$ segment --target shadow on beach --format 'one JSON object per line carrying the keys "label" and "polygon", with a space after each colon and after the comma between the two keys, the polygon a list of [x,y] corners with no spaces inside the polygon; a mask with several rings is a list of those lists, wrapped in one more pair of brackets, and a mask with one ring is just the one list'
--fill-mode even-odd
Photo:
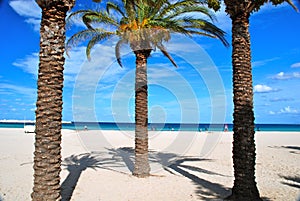
{"label": "shadow on beach", "polygon": [[[94,152],[77,155],[73,155],[65,159],[62,164],[70,172],[61,185],[61,193],[63,201],[69,201],[71,198],[81,175],[86,169],[90,168],[95,170],[99,168],[114,171],[125,174],[131,174],[134,168],[134,149],[131,147],[123,147],[115,149],[111,148],[104,152]],[[183,176],[192,181],[197,187],[196,194],[203,200],[222,200],[222,198],[227,197],[230,193],[230,189],[220,184],[203,179],[196,175],[199,173],[213,175],[223,177],[228,177],[228,176],[204,169],[199,166],[199,162],[214,162],[209,159],[190,157],[181,157],[173,153],[166,153],[150,151],[149,154],[149,160],[150,164],[157,163],[161,166],[160,167],[171,174]],[[197,166],[192,164],[197,162]]]}
{"label": "shadow on beach", "polygon": [[69,201],[71,198],[74,190],[81,175],[86,169],[90,168],[95,170],[98,168],[107,169],[103,166],[108,164],[112,167],[114,166],[115,162],[114,160],[108,158],[108,159],[103,158],[100,154],[88,153],[83,153],[85,154],[76,155],[72,155],[64,160],[62,164],[63,168],[65,166],[69,173],[68,175],[61,185],[61,191],[62,201]]}
{"label": "shadow on beach", "polygon": [[218,173],[207,170],[197,167],[190,165],[186,165],[183,163],[187,162],[191,162],[212,161],[207,159],[191,158],[182,158],[184,159],[179,159],[175,161],[171,165],[164,167],[164,169],[172,173],[173,172],[178,173],[185,177],[189,179],[197,186],[197,190],[196,192],[199,197],[203,200],[210,200],[215,199],[213,200],[219,199],[221,200],[226,197],[231,193],[230,189],[223,186],[223,185],[206,180],[199,177],[194,174],[197,173],[202,173],[211,175],[222,176],[227,176]]}
{"label": "shadow on beach", "polygon": [[300,146],[282,146],[282,148],[285,148],[290,150],[290,153],[296,154],[300,154]]}
{"label": "shadow on beach", "polygon": [[291,187],[297,188],[300,189],[300,176],[288,176],[278,175],[283,179],[285,180],[281,182],[282,184],[287,185]]}
{"label": "shadow on beach", "polygon": [[293,154],[300,154],[300,146],[267,146],[270,148],[285,149],[291,150],[289,152]]}

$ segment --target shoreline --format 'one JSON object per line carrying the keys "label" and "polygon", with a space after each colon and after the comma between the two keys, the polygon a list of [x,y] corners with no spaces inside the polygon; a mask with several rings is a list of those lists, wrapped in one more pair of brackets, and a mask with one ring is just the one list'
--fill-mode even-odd
{"label": "shoreline", "polygon": [[[232,132],[233,130],[233,123],[229,124],[225,123],[221,124],[209,124],[203,123],[199,124],[185,123],[148,123],[148,131],[179,131],[186,132],[184,131],[199,132],[223,132],[227,131]],[[135,124],[133,123],[104,122],[74,122],[68,123],[62,122],[62,129],[68,129],[81,131],[82,130],[108,130],[131,131],[135,131]],[[300,124],[255,124],[255,131],[258,132],[300,132]],[[34,122],[28,123],[17,122],[13,122],[9,121],[10,122],[0,122],[0,128],[15,128],[34,127]]]}
{"label": "shoreline", "polygon": [[[170,131],[157,132],[149,131],[149,154],[152,177],[141,179],[131,176],[134,160],[134,131],[129,132],[119,131],[95,130],[78,132],[71,130],[62,129],[62,162],[61,183],[67,190],[63,191],[65,197],[71,193],[72,199],[76,201],[95,200],[108,200],[112,201],[127,200],[141,200],[145,201],[160,200],[168,201],[179,200],[193,201],[200,200],[220,200],[230,194],[230,189],[233,184],[232,151],[232,132],[215,132],[211,133],[187,132],[178,132]],[[256,170],[257,183],[261,196],[265,199],[271,200],[294,201],[300,198],[299,188],[300,144],[300,132],[267,132],[259,131],[255,138],[257,151]],[[30,200],[30,195],[33,184],[33,167],[34,133],[24,133],[22,128],[16,129],[12,128],[0,128],[0,197],[4,200]],[[68,176],[74,171],[75,164],[81,164],[85,168],[81,171],[76,182],[69,180]]]}
{"label": "shoreline", "polygon": [[[222,133],[226,134],[226,133],[230,134],[234,134],[232,130],[226,131],[219,131],[211,130],[203,131],[185,130],[148,130],[148,133],[164,132],[173,133],[183,132],[192,133],[206,134],[213,133]],[[76,133],[80,132],[84,132],[88,131],[97,132],[97,131],[102,132],[112,132],[116,131],[121,132],[135,132],[135,130],[126,130],[106,129],[86,129],[88,130],[82,129],[77,129],[65,128],[60,129],[65,132],[65,131],[76,132]],[[255,129],[255,133],[282,133],[293,133],[297,134],[300,133],[300,131],[289,130],[285,131],[281,130],[269,130],[271,131],[265,130],[256,131]],[[4,127],[0,127],[0,131],[8,129],[9,130],[14,130],[23,131],[25,134],[23,126],[22,128]],[[30,132],[33,133],[35,132]]]}

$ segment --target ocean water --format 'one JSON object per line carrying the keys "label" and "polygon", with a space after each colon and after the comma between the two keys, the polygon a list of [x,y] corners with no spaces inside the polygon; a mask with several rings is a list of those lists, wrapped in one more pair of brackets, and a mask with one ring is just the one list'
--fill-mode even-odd
{"label": "ocean water", "polygon": [[[161,123],[152,123],[148,125],[148,130],[171,131],[223,131],[227,126],[228,131],[232,131],[234,125],[230,124],[190,124],[168,123],[163,124]],[[63,129],[82,130],[86,129],[91,130],[135,130],[135,123],[122,123],[100,122],[71,122],[69,123],[63,123]],[[279,131],[300,132],[300,124],[256,124],[255,129],[257,131]],[[24,123],[0,122],[0,128],[24,128]],[[34,123],[26,123],[26,125],[34,125]]]}

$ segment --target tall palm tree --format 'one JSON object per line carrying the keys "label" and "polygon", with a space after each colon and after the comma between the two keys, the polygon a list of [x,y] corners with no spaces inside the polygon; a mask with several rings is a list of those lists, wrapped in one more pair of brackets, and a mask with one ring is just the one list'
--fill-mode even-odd
{"label": "tall palm tree", "polygon": [[75,2],[75,0],[36,0],[37,4],[42,8],[42,15],[40,33],[40,52],[39,56],[38,87],[36,107],[36,118],[34,164],[34,185],[32,195],[32,200],[36,201],[47,200],[60,200],[60,187],[61,155],[61,141],[62,99],[63,77],[64,62],[65,60],[63,55],[65,50],[65,20],[67,11],[71,9]]}
{"label": "tall palm tree", "polygon": [[[148,160],[148,105],[147,66],[147,60],[153,50],[157,48],[171,61],[175,67],[176,64],[171,56],[162,44],[170,39],[172,33],[181,33],[189,36],[196,35],[206,36],[219,39],[227,46],[228,44],[224,37],[224,32],[212,24],[209,20],[213,20],[213,16],[209,9],[203,6],[203,1],[193,0],[183,0],[172,3],[166,0],[140,0],[136,1],[130,0],[123,0],[121,1],[110,1],[105,4],[105,10],[96,11],[92,10],[80,10],[70,15],[70,19],[80,16],[87,28],[72,36],[67,42],[67,46],[71,47],[78,44],[78,41],[88,40],[86,51],[87,57],[90,58],[90,52],[92,48],[96,43],[116,35],[120,38],[115,47],[115,52],[118,63],[122,66],[120,55],[120,48],[122,44],[129,44],[136,57],[135,96],[135,165],[133,175],[140,177],[147,177],[150,173],[150,168]],[[199,16],[206,16],[208,20],[201,19]],[[202,15],[188,15],[198,13]]]}
{"label": "tall palm tree", "polygon": [[[225,11],[228,13],[232,21],[232,48],[233,84],[233,96],[234,107],[233,120],[234,128],[233,153],[234,175],[235,180],[232,190],[232,194],[226,199],[233,200],[237,200],[250,201],[261,200],[255,179],[255,169],[256,151],[254,138],[255,132],[253,105],[253,91],[252,78],[251,55],[249,25],[249,18],[252,13],[259,10],[262,5],[268,2],[271,2],[275,5],[285,2],[287,2],[296,9],[294,5],[288,0],[238,0],[224,0],[226,7]],[[220,0],[208,0],[209,6],[213,7],[217,11],[220,7]]]}

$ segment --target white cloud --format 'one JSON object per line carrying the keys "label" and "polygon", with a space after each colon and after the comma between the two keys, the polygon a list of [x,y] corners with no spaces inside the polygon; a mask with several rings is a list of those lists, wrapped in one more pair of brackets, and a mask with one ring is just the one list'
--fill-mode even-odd
{"label": "white cloud", "polygon": [[10,1],[9,4],[19,15],[26,17],[37,18],[41,18],[41,10],[37,4],[34,0],[12,0],[14,1]]}
{"label": "white cloud", "polygon": [[34,31],[35,31],[39,32],[40,30],[40,24],[41,20],[40,19],[30,18],[28,19],[26,19],[25,22],[29,23],[27,24],[32,24],[33,26]]}
{"label": "white cloud", "polygon": [[277,60],[280,58],[276,57],[274,58],[267,59],[263,60],[257,61],[252,62],[252,66],[254,67],[263,66],[270,62],[275,61],[273,60]]}
{"label": "white cloud", "polygon": [[299,63],[295,63],[291,65],[291,68],[300,68],[300,61]]}
{"label": "white cloud", "polygon": [[281,72],[272,77],[274,79],[281,80],[285,80],[295,78],[300,78],[300,74],[299,72],[287,73]]}
{"label": "white cloud", "polygon": [[269,111],[270,116],[271,115],[275,115],[276,113],[273,111]]}
{"label": "white cloud", "polygon": [[295,109],[293,109],[289,106],[288,106],[284,108],[279,111],[280,114],[295,114],[299,113],[299,111]]}
{"label": "white cloud", "polygon": [[28,73],[32,74],[37,78],[39,58],[38,55],[38,53],[33,53],[30,55],[25,56],[25,58],[19,59],[17,59],[14,63],[13,61],[13,65],[20,68],[24,71]]}
{"label": "white cloud", "polygon": [[277,79],[281,79],[279,80],[288,79],[291,77],[289,76],[283,72],[281,72],[277,74],[272,78]]}
{"label": "white cloud", "polygon": [[292,77],[296,78],[300,78],[300,73],[298,72],[294,72],[293,74],[292,72]]}
{"label": "white cloud", "polygon": [[[69,51],[69,53],[70,57],[66,56],[65,66],[64,73],[65,79],[64,77],[65,83],[67,83],[74,82],[75,78],[75,77],[81,69],[81,67],[86,61],[85,50],[85,46],[80,46],[82,47],[77,47]],[[39,53],[36,52],[25,56],[26,57],[18,59],[12,64],[15,66],[20,68],[25,72],[34,75],[35,79],[37,79],[39,60]]]}
{"label": "white cloud", "polygon": [[261,93],[265,93],[274,91],[272,88],[266,85],[262,85],[258,84],[259,85],[255,85],[254,88],[254,92]]}
{"label": "white cloud", "polygon": [[0,83],[0,90],[5,90],[6,92],[10,92],[14,93],[21,94],[31,97],[35,97],[34,96],[36,93],[36,89],[32,88],[30,88],[22,86],[15,85],[3,83]]}
{"label": "white cloud", "polygon": [[14,1],[10,1],[9,4],[15,12],[19,14],[21,16],[26,18],[25,21],[25,22],[30,24],[33,25],[35,31],[37,31],[39,30],[41,14],[41,10],[37,4],[34,0],[12,0]]}

